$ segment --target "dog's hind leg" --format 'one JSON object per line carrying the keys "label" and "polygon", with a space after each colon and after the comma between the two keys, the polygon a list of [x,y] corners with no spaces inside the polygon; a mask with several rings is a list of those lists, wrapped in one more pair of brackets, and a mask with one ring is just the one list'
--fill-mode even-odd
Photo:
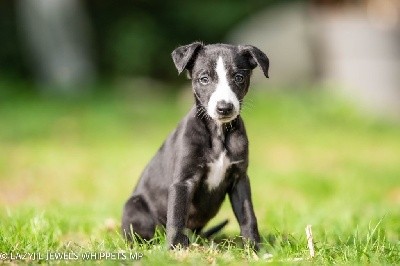
{"label": "dog's hind leg", "polygon": [[129,198],[125,204],[123,212],[121,229],[123,234],[127,240],[132,241],[135,234],[139,235],[143,239],[147,240],[151,239],[154,235],[155,231],[155,222],[153,218],[149,207],[145,199],[140,195],[134,195]]}

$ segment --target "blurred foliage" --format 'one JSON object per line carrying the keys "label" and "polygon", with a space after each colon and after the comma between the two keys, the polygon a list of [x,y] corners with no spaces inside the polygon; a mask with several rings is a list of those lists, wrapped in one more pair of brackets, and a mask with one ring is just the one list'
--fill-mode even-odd
{"label": "blurred foliage", "polygon": [[19,41],[17,19],[16,21],[15,2],[13,1],[0,1],[0,42],[1,46],[0,53],[0,77],[5,76],[13,78],[15,77],[17,78],[29,76],[28,66],[24,60],[23,55],[24,57],[23,48],[21,42]]}
{"label": "blurred foliage", "polygon": [[[222,1],[203,0],[185,1],[174,0],[168,1],[146,1],[142,0],[132,1],[124,0],[117,3],[110,1],[91,1],[85,0],[84,5],[93,29],[93,49],[95,53],[96,63],[102,78],[127,75],[134,76],[148,76],[160,80],[176,81],[176,72],[169,54],[175,47],[198,40],[208,43],[223,42],[226,35],[236,24],[257,11],[275,3],[290,2],[290,0],[283,1],[271,0],[258,0],[242,1],[238,0]],[[0,51],[0,75],[14,78],[31,79],[32,75],[29,70],[29,57],[24,51],[24,46],[19,37],[20,32],[16,14],[16,1],[0,1],[0,42],[2,47]]]}
{"label": "blurred foliage", "polygon": [[[209,43],[221,42],[228,31],[239,21],[258,9],[267,5],[270,1],[260,1],[256,0],[248,1],[181,1],[174,0],[170,1],[125,1],[119,5],[111,3],[88,2],[89,10],[93,19],[96,36],[96,44],[100,44],[99,51],[99,58],[104,61],[100,62],[100,67],[104,70],[110,69],[113,73],[133,75],[148,75],[160,79],[167,79],[176,75],[170,56],[171,51],[177,46],[199,40]],[[114,15],[104,16],[104,14],[114,13]]]}

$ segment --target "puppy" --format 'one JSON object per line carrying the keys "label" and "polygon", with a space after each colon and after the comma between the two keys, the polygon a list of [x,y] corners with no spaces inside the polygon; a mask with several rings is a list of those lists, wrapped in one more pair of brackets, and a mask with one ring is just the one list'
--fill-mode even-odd
{"label": "puppy", "polygon": [[269,60],[265,54],[254,46],[219,44],[205,45],[199,42],[194,43],[176,48],[172,53],[172,58],[179,74],[186,69],[192,82],[195,104],[165,141],[144,170],[136,187],[124,207],[122,221],[122,232],[129,241],[135,233],[144,239],[152,238],[158,225],[166,226],[168,245],[172,248],[180,245],[187,248],[189,242],[186,229],[200,233],[208,221],[216,215],[227,193],[240,227],[241,235],[257,249],[260,241],[257,222],[252,203],[249,179],[247,173],[248,163],[248,140],[244,124],[240,115],[241,106],[249,87],[251,72],[256,66],[260,66],[265,76],[268,77]]}

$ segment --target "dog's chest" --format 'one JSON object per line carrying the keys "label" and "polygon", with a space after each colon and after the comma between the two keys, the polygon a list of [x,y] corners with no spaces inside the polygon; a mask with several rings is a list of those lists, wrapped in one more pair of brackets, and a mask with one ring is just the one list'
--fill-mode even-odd
{"label": "dog's chest", "polygon": [[213,189],[217,188],[224,179],[227,171],[232,164],[230,159],[229,158],[226,153],[226,151],[222,151],[219,155],[219,157],[210,163],[206,164],[208,165],[208,172],[206,180],[206,184],[207,184],[209,190],[213,190]]}

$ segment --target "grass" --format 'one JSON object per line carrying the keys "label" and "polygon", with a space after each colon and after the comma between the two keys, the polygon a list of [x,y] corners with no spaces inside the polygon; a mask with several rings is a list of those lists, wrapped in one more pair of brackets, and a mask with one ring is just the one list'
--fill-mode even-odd
{"label": "grass", "polygon": [[[63,263],[74,262],[74,253],[82,262],[82,254],[90,253],[98,256],[107,254],[144,255],[140,260],[143,264],[167,265],[172,263],[195,264],[263,264],[267,262],[333,264],[400,264],[400,125],[364,116],[342,100],[328,93],[317,90],[284,92],[256,90],[251,91],[243,113],[250,141],[250,174],[254,204],[264,245],[258,256],[238,242],[239,229],[227,200],[210,226],[227,218],[231,221],[215,242],[193,238],[190,249],[171,252],[166,249],[164,233],[159,232],[154,240],[145,244],[134,244],[132,250],[119,236],[119,225],[122,207],[145,165],[191,104],[190,99],[160,90],[150,93],[149,89],[134,90],[118,88],[115,93],[105,93],[92,97],[64,100],[18,94],[0,103],[0,252],[6,261],[19,254],[40,254],[42,258],[20,258],[19,262],[45,262],[47,252],[63,252],[70,256],[69,260],[59,260]],[[316,251],[316,257],[310,260],[304,228],[307,224],[312,224]],[[101,258],[102,262],[113,264],[116,260]]]}

